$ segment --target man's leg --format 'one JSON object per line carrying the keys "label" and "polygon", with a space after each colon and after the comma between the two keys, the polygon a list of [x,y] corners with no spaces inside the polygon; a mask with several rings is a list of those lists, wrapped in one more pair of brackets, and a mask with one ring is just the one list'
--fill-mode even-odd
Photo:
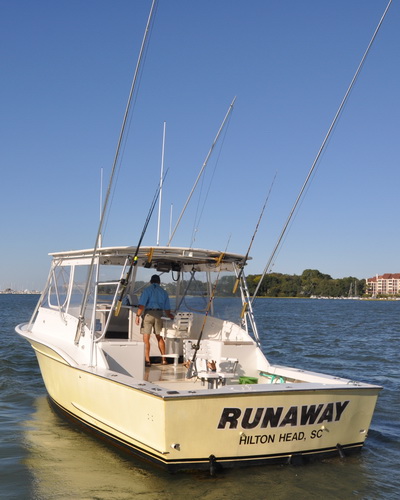
{"label": "man's leg", "polygon": [[145,346],[145,360],[146,362],[150,362],[150,334],[143,334],[143,339]]}
{"label": "man's leg", "polygon": [[158,340],[158,345],[161,355],[165,355],[165,342],[162,336],[156,334],[157,342]]}
{"label": "man's leg", "polygon": [[[162,312],[157,311],[157,314],[154,319],[154,333],[156,334],[156,338],[158,343],[158,347],[160,351],[161,355],[165,355],[166,351],[165,344],[165,342],[161,334],[163,326],[162,316]],[[162,361],[163,364],[167,364],[167,362],[165,358],[163,358]]]}
{"label": "man's leg", "polygon": [[145,344],[145,360],[146,364],[151,362],[150,361],[150,337],[153,329],[154,323],[154,317],[150,314],[146,313],[143,319],[142,325],[141,332],[143,336],[143,340]]}

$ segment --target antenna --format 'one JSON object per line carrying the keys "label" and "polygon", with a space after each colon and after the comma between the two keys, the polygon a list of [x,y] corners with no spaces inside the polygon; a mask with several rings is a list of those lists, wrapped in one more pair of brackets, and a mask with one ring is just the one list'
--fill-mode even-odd
{"label": "antenna", "polygon": [[[103,168],[101,168],[100,173],[100,185],[99,208],[100,209],[99,214],[99,219],[101,223],[102,214],[103,196]],[[99,238],[99,247],[103,246],[102,245],[102,235],[100,231]]]}
{"label": "antenna", "polygon": [[172,221],[173,207],[173,203],[171,203],[170,210],[170,217],[169,234],[169,240],[171,239],[172,229]]}
{"label": "antenna", "polygon": [[160,186],[159,199],[158,216],[157,235],[156,242],[157,246],[159,246],[160,236],[160,225],[161,217],[162,195],[163,180],[164,162],[165,143],[166,129],[166,122],[164,122],[163,131],[162,151],[161,160]]}

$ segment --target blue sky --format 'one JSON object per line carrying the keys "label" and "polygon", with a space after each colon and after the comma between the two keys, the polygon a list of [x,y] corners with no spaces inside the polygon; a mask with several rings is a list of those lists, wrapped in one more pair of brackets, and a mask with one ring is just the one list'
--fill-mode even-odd
{"label": "blue sky", "polygon": [[[193,230],[196,236],[193,246],[225,250],[245,254],[275,172],[277,176],[251,253],[253,259],[246,273],[261,273],[329,126],[387,4],[386,0],[201,0],[160,0],[136,98],[120,171],[104,235],[104,245],[136,245],[159,178],[163,122],[167,123],[165,167],[169,169],[163,193],[161,245],[168,241],[171,206],[172,220],[176,221],[232,99],[238,96],[230,121],[208,165],[206,173],[172,242],[178,246],[190,246]],[[108,180],[132,77],[151,2],[146,0],[62,0],[56,1],[0,0],[1,136],[0,232],[1,244],[0,288],[41,288],[45,282],[50,261],[48,252],[93,247],[99,216],[100,170]],[[394,1],[273,266],[273,271],[299,275],[306,268],[318,269],[336,278],[351,276],[363,278],[386,272],[399,272],[398,190],[400,185],[399,152],[399,90],[400,4]],[[143,243],[155,244],[157,218],[154,214]],[[197,225],[196,214],[202,213]]]}

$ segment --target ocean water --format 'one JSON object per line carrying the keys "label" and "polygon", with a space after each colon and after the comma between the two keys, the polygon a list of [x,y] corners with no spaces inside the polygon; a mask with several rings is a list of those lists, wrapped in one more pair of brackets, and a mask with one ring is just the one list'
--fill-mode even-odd
{"label": "ocean water", "polygon": [[199,498],[203,500],[236,499],[400,499],[400,374],[399,363],[400,341],[400,302],[376,301],[276,299],[259,299],[254,306],[264,350],[271,362],[332,374],[383,386],[368,438],[362,452],[350,458],[334,458],[299,466],[287,465],[255,467],[227,470],[213,477],[204,472],[169,474],[141,461],[124,456],[102,443],[72,427],[53,412],[49,405],[34,354],[28,343],[14,333],[14,326],[29,319],[38,297],[27,295],[0,295],[0,498],[49,500],[80,499],[178,499]]}

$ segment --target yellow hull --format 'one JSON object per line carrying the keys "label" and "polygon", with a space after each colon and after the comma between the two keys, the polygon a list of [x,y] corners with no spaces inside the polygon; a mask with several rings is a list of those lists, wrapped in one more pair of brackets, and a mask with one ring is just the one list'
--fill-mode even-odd
{"label": "yellow hull", "polygon": [[360,449],[365,441],[377,398],[379,388],[349,386],[334,388],[313,385],[308,390],[302,383],[293,387],[270,385],[259,387],[243,386],[237,389],[226,388],[209,391],[201,387],[192,391],[166,390],[146,381],[135,380],[109,371],[71,366],[49,348],[30,340],[36,352],[43,378],[51,399],[63,412],[114,444],[173,470],[212,466],[216,463],[227,465],[273,462],[290,462],[295,458],[342,453],[346,450]]}

